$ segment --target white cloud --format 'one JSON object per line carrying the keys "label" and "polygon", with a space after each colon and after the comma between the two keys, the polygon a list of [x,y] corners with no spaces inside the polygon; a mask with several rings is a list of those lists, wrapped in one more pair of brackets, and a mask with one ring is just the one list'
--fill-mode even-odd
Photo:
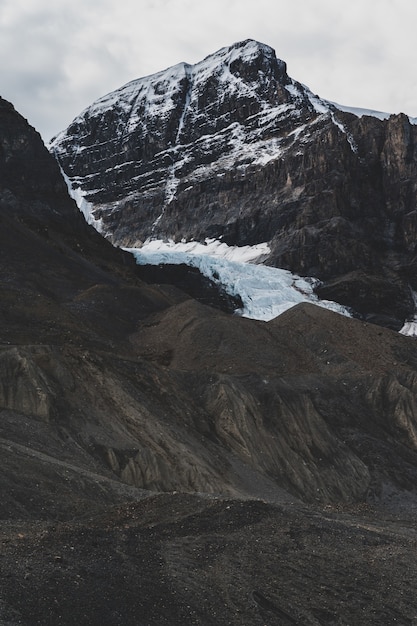
{"label": "white cloud", "polygon": [[417,117],[417,80],[414,73],[413,59],[417,6],[406,0],[353,0],[342,5],[330,0],[299,0],[292,2],[285,0],[144,0],[53,0],[2,0],[0,8],[0,94],[12,102],[47,139],[63,128],[85,107],[98,97],[135,78],[163,69],[180,61],[194,63],[223,46],[248,38],[255,38],[274,47],[278,56],[287,61],[289,74],[322,96],[346,104],[396,112],[402,110]]}

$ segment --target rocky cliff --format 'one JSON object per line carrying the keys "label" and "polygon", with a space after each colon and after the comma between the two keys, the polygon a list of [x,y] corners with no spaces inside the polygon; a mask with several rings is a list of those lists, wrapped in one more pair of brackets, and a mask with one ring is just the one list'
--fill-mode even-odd
{"label": "rocky cliff", "polygon": [[69,127],[52,141],[51,147],[75,190],[91,204],[90,208],[105,234],[115,245],[134,246],[148,238],[195,239],[220,238],[228,244],[243,245],[269,241],[271,253],[267,263],[324,280],[322,295],[354,307],[362,316],[398,328],[415,311],[411,289],[417,289],[415,266],[416,190],[417,171],[416,148],[417,128],[406,115],[380,116],[355,115],[313,95],[309,89],[288,76],[286,66],[269,46],[248,40],[223,49],[193,66],[182,64],[131,83],[102,98],[78,116]]}

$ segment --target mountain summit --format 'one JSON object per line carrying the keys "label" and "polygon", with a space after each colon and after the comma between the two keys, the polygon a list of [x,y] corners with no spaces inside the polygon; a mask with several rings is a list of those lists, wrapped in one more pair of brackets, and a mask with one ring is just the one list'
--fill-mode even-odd
{"label": "mountain summit", "polygon": [[288,76],[285,61],[278,60],[272,48],[249,39],[222,49],[193,66],[183,63],[153,75],[132,82],[92,104],[52,141],[51,148],[90,219],[115,245],[133,247],[150,238],[164,238],[176,241],[214,238],[238,246],[267,242],[271,251],[266,263],[322,280],[321,296],[352,307],[363,317],[398,329],[414,312],[413,289],[417,289],[415,252],[417,168],[417,128],[405,114],[384,118],[352,113],[314,95],[309,89]]}
{"label": "mountain summit", "polygon": [[[185,191],[188,198],[192,180],[203,181],[207,176],[206,170],[214,167],[218,175],[235,168],[241,158],[243,164],[265,158],[265,154],[274,153],[274,146],[270,144],[274,119],[288,109],[289,93],[283,85],[289,83],[285,63],[278,60],[270,47],[250,40],[220,50],[194,66],[182,63],[154,75],[137,80],[100,99],[75,119],[68,129],[52,141],[52,148],[75,189],[80,187],[83,194],[94,206],[94,216],[102,221],[102,228],[117,245],[132,245],[147,237],[162,234],[171,238],[200,237],[212,232],[218,237],[222,234],[224,217],[212,207],[207,224],[198,226],[198,211],[193,210],[181,215],[180,225],[172,210]],[[241,154],[245,144],[251,154]],[[121,215],[130,211],[131,215],[127,220]]]}

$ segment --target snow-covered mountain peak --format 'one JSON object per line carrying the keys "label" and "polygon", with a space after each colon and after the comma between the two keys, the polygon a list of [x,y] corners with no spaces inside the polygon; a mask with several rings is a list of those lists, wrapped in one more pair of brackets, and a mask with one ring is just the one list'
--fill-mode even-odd
{"label": "snow-covered mountain peak", "polygon": [[[185,62],[131,82],[91,104],[51,145],[81,210],[116,245],[133,248],[148,240],[199,242],[215,239],[231,246],[250,246],[267,242],[270,253],[266,262],[305,276],[342,281],[319,287],[323,298],[342,301],[365,314],[385,316],[397,327],[414,312],[414,303],[403,276],[410,274],[410,283],[416,291],[414,247],[417,220],[415,206],[416,128],[405,115],[391,116],[349,109],[325,100],[287,75],[285,63],[277,58],[272,48],[251,39],[218,50],[192,66]],[[398,284],[392,281],[387,262],[394,274],[402,267]],[[357,294],[371,294],[365,304]],[[377,295],[387,289],[390,298]]]}
{"label": "snow-covered mountain peak", "polygon": [[221,71],[223,67],[228,67],[231,72],[238,74],[242,65],[249,67],[253,67],[255,72],[254,77],[257,81],[260,72],[264,71],[269,72],[275,66],[279,67],[279,72],[282,77],[286,77],[286,65],[284,61],[277,59],[276,54],[274,49],[267,45],[251,39],[248,39],[223,48],[208,56],[200,62],[195,65],[194,69],[196,73],[206,70],[210,70],[214,73]]}
{"label": "snow-covered mountain peak", "polygon": [[[236,124],[263,127],[283,111],[282,105],[287,105],[292,98],[284,86],[291,82],[287,75],[285,62],[278,59],[270,46],[249,39],[221,49],[194,65],[180,63],[155,74],[132,81],[111,93],[100,98],[78,116],[67,129],[52,140],[51,146],[58,158],[74,151],[74,139],[76,137],[77,151],[93,150],[95,155],[98,146],[108,142],[122,144],[122,150],[117,157],[118,167],[129,156],[134,142],[135,152],[132,160],[147,159],[165,149],[194,142],[208,136],[215,136],[229,128],[233,129]],[[267,118],[259,120],[259,115],[265,113]],[[72,179],[72,172],[67,171],[68,176]],[[297,99],[297,109],[301,101]]]}
{"label": "snow-covered mountain peak", "polygon": [[[256,93],[263,89],[271,80],[287,83],[286,65],[284,61],[276,58],[275,52],[271,47],[254,40],[249,39],[220,49],[194,65],[182,62],[156,73],[131,81],[114,91],[99,98],[76,117],[69,128],[52,139],[51,144],[56,147],[69,131],[73,131],[87,119],[91,120],[104,115],[109,111],[117,110],[135,120],[139,115],[162,116],[174,108],[183,98],[185,106],[191,104],[194,99],[201,108],[201,96],[208,96],[202,93],[208,81],[214,99],[224,100],[228,93],[256,97]],[[132,128],[132,119],[128,125]]]}
{"label": "snow-covered mountain peak", "polygon": [[[293,129],[292,119],[297,119],[300,126],[302,109],[310,117],[316,117],[315,109],[301,91],[296,99],[285,87],[292,83],[286,72],[286,63],[278,59],[271,47],[253,40],[245,40],[219,50],[194,65],[180,63],[155,74],[132,81],[113,92],[100,98],[78,116],[69,127],[51,142],[51,147],[74,189],[81,188],[88,201],[97,204],[89,196],[103,193],[114,200],[125,194],[126,186],[143,189],[140,180],[145,173],[145,185],[149,190],[150,179],[148,169],[152,170],[151,178],[166,173],[159,210],[151,219],[147,236],[153,235],[157,225],[162,226],[162,215],[175,198],[182,178],[193,170],[198,181],[204,173],[202,168],[217,161],[216,174],[221,175],[231,168],[247,167],[249,163],[264,163],[279,157],[281,151],[279,135]],[[96,171],[97,162],[102,162],[104,170]]]}
{"label": "snow-covered mountain peak", "polygon": [[272,58],[276,56],[273,48],[268,45],[250,38],[248,39],[236,42],[229,46],[226,46],[211,54],[196,65],[203,63],[210,59],[220,58],[222,62],[229,63],[238,58],[246,61],[250,61],[262,55]]}

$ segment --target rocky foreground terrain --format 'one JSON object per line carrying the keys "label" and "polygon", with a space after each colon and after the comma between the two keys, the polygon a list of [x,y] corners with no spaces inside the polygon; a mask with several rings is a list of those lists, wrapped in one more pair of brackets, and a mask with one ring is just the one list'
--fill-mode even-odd
{"label": "rocky foreground terrain", "polygon": [[268,323],[239,318],[206,305],[170,285],[142,283],[132,257],[113,247],[85,222],[68,194],[58,167],[36,133],[8,102],[0,100],[0,443],[0,623],[11,625],[59,624],[182,625],[194,624],[289,625],[416,625],[417,350],[415,341],[385,328],[343,317],[312,305],[299,305]]}
{"label": "rocky foreground terrain", "polygon": [[286,65],[270,47],[250,39],[222,49],[193,66],[183,63],[130,83],[94,102],[51,142],[51,148],[79,198],[90,203],[89,209],[97,224],[115,244],[127,247],[139,246],[148,238],[203,241],[212,237],[239,246],[268,242],[271,251],[266,263],[322,280],[319,296],[351,307],[364,319],[399,330],[415,311],[413,291],[417,291],[416,271],[417,179],[417,122],[405,115],[366,115],[326,102],[288,75]]}

